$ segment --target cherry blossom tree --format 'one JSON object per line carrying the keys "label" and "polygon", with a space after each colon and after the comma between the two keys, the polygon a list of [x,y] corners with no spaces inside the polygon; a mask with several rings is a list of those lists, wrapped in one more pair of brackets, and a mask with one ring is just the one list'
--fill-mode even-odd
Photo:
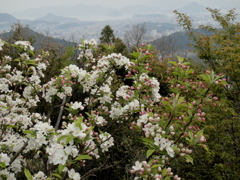
{"label": "cherry blossom tree", "polygon": [[[149,76],[153,46],[143,46],[136,52],[132,54],[133,61],[120,54],[113,53],[96,59],[92,54],[92,50],[96,45],[96,40],[82,41],[79,47],[83,51],[79,56],[79,61],[84,60],[84,66],[80,67],[72,64],[62,69],[60,75],[53,77],[46,83],[42,83],[44,72],[49,64],[45,59],[49,52],[44,52],[32,59],[34,47],[27,41],[17,41],[13,46],[19,51],[19,58],[13,59],[7,55],[1,60],[0,73],[0,145],[0,178],[5,179],[16,179],[25,175],[27,179],[75,179],[86,179],[98,172],[117,166],[121,161],[110,161],[108,152],[116,145],[117,133],[126,127],[136,135],[134,141],[140,140],[145,155],[134,162],[127,171],[132,173],[135,179],[180,179],[171,167],[171,163],[177,159],[188,163],[194,163],[191,155],[193,147],[208,149],[204,144],[206,140],[203,133],[205,117],[203,106],[207,104],[215,105],[212,90],[213,86],[226,86],[223,74],[217,75],[212,71],[207,71],[196,78],[188,62],[184,62],[184,58],[178,57],[177,61],[169,61],[169,71],[173,74],[167,79],[172,91],[168,97],[162,97],[159,93],[160,85],[156,78]],[[123,67],[126,71],[125,79],[131,79],[132,85],[120,84],[113,89],[113,81],[117,71]],[[83,171],[92,161],[97,162],[99,160],[101,165]],[[48,110],[40,113],[37,108],[40,103],[44,103]],[[12,62],[16,62],[17,66],[12,66]],[[124,156],[122,160],[128,157]]]}

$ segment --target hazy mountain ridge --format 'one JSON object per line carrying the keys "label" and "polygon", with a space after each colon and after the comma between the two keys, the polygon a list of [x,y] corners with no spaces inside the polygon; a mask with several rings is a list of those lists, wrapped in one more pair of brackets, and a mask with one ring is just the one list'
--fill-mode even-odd
{"label": "hazy mountain ridge", "polygon": [[18,19],[11,15],[6,13],[0,13],[0,21],[1,23],[5,22],[9,23],[13,23],[18,21]]}
{"label": "hazy mountain ridge", "polygon": [[[21,30],[21,31],[27,41],[28,36],[29,37],[33,37],[34,41],[33,45],[35,49],[39,49],[41,47],[41,43],[46,42],[52,43],[56,43],[60,45],[66,46],[71,44],[70,42],[63,39],[55,38],[47,36],[41,33],[39,33],[27,27],[23,27]],[[0,34],[0,38],[6,40],[12,36],[13,35],[13,31],[9,31],[11,32],[1,33]]]}
{"label": "hazy mountain ridge", "polygon": [[147,14],[160,13],[161,9],[158,7],[151,7],[143,5],[126,6],[121,8],[106,8],[99,5],[89,6],[81,4],[79,4],[75,6],[50,6],[38,8],[34,8],[26,10],[24,10],[12,13],[14,16],[22,18],[26,18],[31,14],[32,19],[33,18],[38,18],[44,16],[49,13],[51,13],[57,16],[74,17],[80,19],[83,15],[86,19],[89,17],[98,16],[107,16],[113,12],[118,12],[118,16],[121,14],[127,16],[131,16],[137,14]]}
{"label": "hazy mountain ridge", "polygon": [[[194,44],[194,41],[189,38],[189,33],[191,31],[180,31],[178,32],[172,33],[171,35],[165,36],[154,40],[150,42],[148,42],[154,46],[160,41],[165,38],[166,40],[164,41],[168,41],[173,40],[175,44],[176,47],[181,50],[192,50],[193,48],[188,45],[190,44]],[[195,30],[190,30],[193,31],[195,33],[207,35],[212,35],[212,32],[208,32],[207,30],[197,29],[193,29]]]}
{"label": "hazy mountain ridge", "polygon": [[48,14],[42,17],[35,19],[37,21],[43,20],[44,21],[54,22],[55,21],[61,23],[73,23],[71,22],[75,23],[79,23],[80,21],[76,18],[65,17],[61,16],[57,16],[51,13],[48,13]]}
{"label": "hazy mountain ridge", "polygon": [[83,16],[87,17],[88,16],[93,16],[94,14],[100,16],[104,15],[110,12],[116,10],[112,8],[105,8],[99,5],[89,6],[81,4],[79,4],[75,6],[53,6],[37,8],[33,8],[28,10],[22,11],[20,11],[12,13],[14,16],[21,17],[28,17],[30,13],[32,17],[36,18],[44,16],[49,13],[51,13],[57,16],[74,17],[78,17]]}
{"label": "hazy mountain ridge", "polygon": [[[31,12],[39,16],[32,20],[21,19],[20,23],[24,25],[29,25],[30,28],[41,33],[49,32],[54,37],[62,37],[72,39],[73,36],[77,40],[82,38],[87,39],[98,39],[103,27],[108,24],[113,28],[116,37],[123,38],[125,32],[131,29],[132,25],[145,23],[147,31],[152,37],[152,39],[171,34],[181,30],[181,27],[176,22],[173,11],[170,15],[164,13],[160,6],[163,0],[154,0],[150,2],[156,2],[156,7],[144,6],[145,5],[128,6],[120,8],[105,8],[99,5],[92,6],[82,5],[81,4],[74,6],[52,6],[32,9],[22,12],[30,16],[35,17]],[[189,3],[189,4],[178,9],[179,12],[188,12],[193,20],[194,27],[198,27],[201,24],[210,24],[213,22],[210,13],[205,9],[206,7],[196,3]],[[11,26],[15,20],[16,23],[18,18],[9,15],[9,22],[6,22],[8,18],[4,18],[4,16],[0,14],[0,31],[10,29],[10,24]],[[37,13],[41,10],[41,16]],[[86,19],[91,16],[91,20]]]}
{"label": "hazy mountain ridge", "polygon": [[177,9],[179,12],[183,13],[196,14],[207,13],[206,7],[195,2],[192,2],[187,5]]}
{"label": "hazy mountain ridge", "polygon": [[107,12],[106,16],[113,17],[118,17],[124,15],[118,11],[112,11],[108,13]]}
{"label": "hazy mountain ridge", "polygon": [[7,13],[0,13],[0,30],[7,31],[9,30],[11,25],[13,25],[13,24],[18,22],[19,20],[13,16]]}

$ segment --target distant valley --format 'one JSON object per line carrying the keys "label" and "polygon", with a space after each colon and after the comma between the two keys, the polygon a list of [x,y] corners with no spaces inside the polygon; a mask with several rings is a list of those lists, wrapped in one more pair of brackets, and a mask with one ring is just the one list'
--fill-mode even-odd
{"label": "distant valley", "polygon": [[[128,6],[120,8],[105,8],[99,5],[89,6],[80,4],[75,6],[53,6],[29,9],[24,11],[21,11],[10,14],[4,13],[0,13],[0,32],[9,31],[12,24],[19,22],[24,25],[28,25],[30,29],[40,33],[51,35],[52,37],[74,41],[79,41],[79,39],[98,39],[102,29],[105,25],[110,25],[114,31],[115,37],[123,38],[124,34],[127,30],[131,29],[132,25],[139,24],[144,24],[147,31],[148,39],[154,40],[166,35],[169,35],[183,30],[177,23],[175,19],[174,14],[171,9],[161,9],[161,5],[160,1],[153,0],[147,5]],[[177,9],[179,12],[188,13],[194,21],[194,26],[197,27],[201,24],[209,24],[213,23],[210,17],[210,13],[206,9],[206,7],[194,2]],[[153,7],[153,3],[156,3],[155,7]]]}

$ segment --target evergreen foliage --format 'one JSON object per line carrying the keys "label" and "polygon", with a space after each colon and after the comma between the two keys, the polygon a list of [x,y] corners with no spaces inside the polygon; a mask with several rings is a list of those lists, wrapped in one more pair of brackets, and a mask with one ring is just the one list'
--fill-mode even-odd
{"label": "evergreen foliage", "polygon": [[115,37],[113,32],[115,31],[109,26],[111,25],[107,25],[102,29],[100,38],[99,38],[101,43],[103,44],[104,43],[111,44],[115,41]]}

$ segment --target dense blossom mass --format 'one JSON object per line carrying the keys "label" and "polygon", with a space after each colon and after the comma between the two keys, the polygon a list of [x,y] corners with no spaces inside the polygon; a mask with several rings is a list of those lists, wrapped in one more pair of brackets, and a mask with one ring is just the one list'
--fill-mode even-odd
{"label": "dense blossom mass", "polygon": [[[0,71],[0,150],[0,179],[16,179],[22,171],[30,179],[49,179],[66,177],[76,180],[88,177],[80,173],[82,167],[93,158],[99,159],[115,145],[114,133],[109,133],[107,127],[105,131],[100,131],[102,127],[116,123],[120,127],[124,125],[130,127],[131,131],[142,132],[141,138],[147,150],[144,161],[137,160],[129,171],[134,174],[135,179],[170,179],[168,178],[180,179],[170,168],[170,159],[180,158],[192,163],[191,152],[191,147],[199,145],[206,140],[198,124],[203,123],[204,113],[201,108],[202,103],[213,103],[210,94],[210,86],[223,77],[223,75],[215,76],[213,72],[202,75],[203,80],[199,82],[190,82],[190,76],[194,74],[183,60],[179,57],[179,63],[174,62],[168,67],[177,72],[182,74],[183,81],[176,79],[173,75],[169,80],[173,87],[170,97],[162,97],[159,93],[160,84],[157,79],[148,75],[149,71],[148,59],[150,58],[149,48],[146,54],[141,50],[133,56],[136,60],[131,60],[119,54],[114,53],[95,59],[92,53],[92,48],[96,46],[96,40],[89,40],[79,46],[81,52],[78,58],[87,60],[83,68],[73,64],[62,69],[60,75],[53,77],[46,83],[42,83],[42,79],[45,77],[44,72],[49,64],[45,59],[47,52],[33,59],[32,55],[34,48],[26,41],[17,41],[14,46],[19,50],[19,58],[14,60],[7,56],[1,60]],[[121,84],[113,92],[113,81],[117,70],[123,68],[127,73],[126,77],[132,80],[132,86]],[[39,112],[37,106],[43,102],[50,107],[56,106],[60,108],[57,118],[46,112]],[[195,100],[191,99],[186,100],[182,95],[186,89],[192,90],[195,85],[199,90],[199,98]],[[41,161],[39,165],[43,169],[29,171],[27,164]],[[78,88],[82,92],[83,98],[71,100]],[[67,110],[62,114],[62,106]],[[12,67],[12,61],[18,64]],[[0,40],[0,51],[3,45]],[[224,84],[224,80],[221,80],[219,84]],[[183,84],[185,88],[180,88]]]}

